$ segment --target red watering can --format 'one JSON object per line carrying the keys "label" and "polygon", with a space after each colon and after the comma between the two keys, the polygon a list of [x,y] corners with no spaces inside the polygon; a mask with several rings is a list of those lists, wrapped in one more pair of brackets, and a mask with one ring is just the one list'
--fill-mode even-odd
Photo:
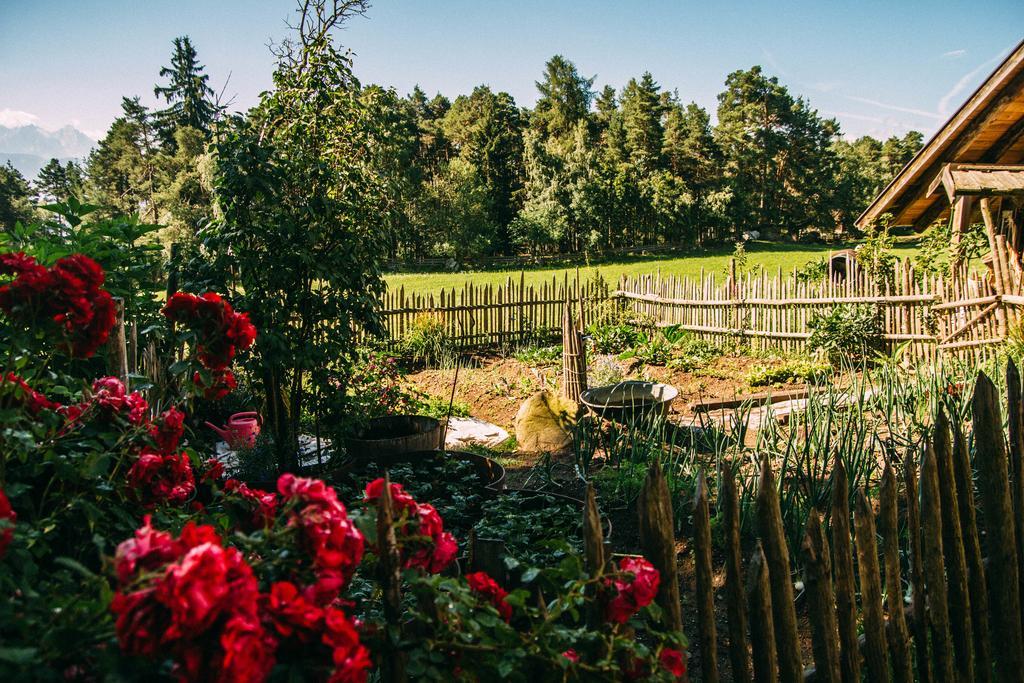
{"label": "red watering can", "polygon": [[257,412],[240,412],[230,416],[226,425],[222,428],[208,422],[204,423],[219,435],[231,448],[236,449],[242,446],[252,448],[255,444],[255,440],[260,431],[262,420]]}

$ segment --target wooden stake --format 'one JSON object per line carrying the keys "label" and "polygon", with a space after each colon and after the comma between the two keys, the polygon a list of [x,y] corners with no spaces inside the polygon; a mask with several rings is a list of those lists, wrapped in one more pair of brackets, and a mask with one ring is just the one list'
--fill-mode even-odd
{"label": "wooden stake", "polygon": [[927,603],[928,621],[931,627],[931,637],[934,680],[940,683],[950,683],[955,680],[953,665],[953,649],[946,590],[942,536],[942,516],[936,458],[931,444],[927,444],[921,466],[920,484],[921,488],[921,515],[923,558],[923,569]]}
{"label": "wooden stake", "polygon": [[764,545],[771,583],[773,616],[780,680],[786,683],[802,683],[802,671],[788,549],[786,543],[778,493],[767,455],[761,457],[761,469],[756,508],[759,535]]}
{"label": "wooden stake", "polygon": [[835,588],[840,646],[840,664],[843,683],[860,683],[860,656],[858,644],[855,582],[851,548],[849,493],[846,471],[841,459],[837,459],[832,473],[832,502],[831,523],[832,539],[831,544],[835,577]]}
{"label": "wooden stake", "polygon": [[812,643],[815,665],[815,680],[825,683],[839,683],[841,679],[839,659],[838,632],[834,595],[832,585],[830,551],[817,510],[811,509],[801,549],[804,567],[805,588],[808,599],[808,614],[811,626]]}
{"label": "wooden stake", "polygon": [[944,411],[940,406],[933,430],[933,448],[936,460],[942,518],[943,546],[947,577],[947,588],[952,636],[956,655],[954,660],[959,680],[975,680],[973,661],[973,637],[970,602],[967,583],[967,572],[957,495],[956,480],[953,471],[952,448],[949,423]]}
{"label": "wooden stake", "polygon": [[713,583],[711,534],[706,484],[703,471],[698,474],[693,510],[694,536],[694,554],[696,581],[696,594],[701,662],[701,681],[708,683],[717,683],[719,676],[717,662],[717,645],[714,603],[714,588]]}
{"label": "wooden stake", "polygon": [[746,644],[747,624],[746,606],[744,597],[741,561],[741,528],[739,499],[734,470],[729,464],[724,464],[722,474],[722,488],[721,501],[726,540],[726,595],[729,635],[729,650],[732,676],[734,683],[748,683],[751,679],[749,658]]}
{"label": "wooden stake", "polygon": [[929,683],[932,679],[929,647],[926,602],[923,573],[923,549],[920,518],[920,508],[915,464],[912,455],[908,454],[907,459],[904,463],[904,481],[906,496],[912,594],[913,624],[915,656],[918,680],[922,683]]}
{"label": "wooden stake", "polygon": [[902,586],[900,578],[899,531],[898,520],[898,497],[896,477],[888,462],[884,470],[879,494],[880,498],[879,530],[883,539],[883,552],[885,567],[886,602],[889,619],[889,645],[894,683],[914,683],[908,628],[904,612]]}
{"label": "wooden stake", "polygon": [[769,570],[760,540],[748,565],[748,588],[747,588],[753,659],[753,672],[755,681],[777,681],[778,663],[775,646],[772,595],[770,584]]}
{"label": "wooden stake", "polygon": [[994,385],[982,371],[976,382],[972,406],[978,479],[986,525],[987,570],[990,590],[989,605],[992,612],[992,639],[1000,645],[993,652],[997,676],[1003,681],[1024,681],[1024,645],[1022,637],[1017,549],[1015,525],[1007,522],[1013,519],[1013,509],[1008,480],[1008,464],[1004,443],[998,397]]}
{"label": "wooden stake", "polygon": [[885,625],[882,609],[881,584],[875,533],[874,514],[864,492],[862,488],[858,492],[855,519],[855,532],[861,593],[863,624],[866,645],[865,652],[865,660],[868,682],[886,683],[889,679]]}
{"label": "wooden stake", "polygon": [[682,631],[682,621],[672,503],[667,483],[659,463],[655,461],[651,465],[638,498],[639,533],[641,546],[645,556],[660,572],[661,579],[656,600],[664,613],[667,628]]}

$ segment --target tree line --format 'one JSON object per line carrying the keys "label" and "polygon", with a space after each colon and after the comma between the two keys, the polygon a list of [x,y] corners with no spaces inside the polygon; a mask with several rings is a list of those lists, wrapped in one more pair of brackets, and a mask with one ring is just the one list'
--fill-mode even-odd
{"label": "tree line", "polygon": [[[404,97],[391,88],[360,84],[353,74],[347,82],[372,121],[377,148],[370,153],[392,208],[381,227],[388,257],[399,259],[586,252],[611,248],[661,244],[700,244],[736,238],[741,232],[756,231],[766,239],[829,239],[850,235],[856,216],[923,144],[918,131],[880,141],[869,136],[847,141],[835,119],[826,118],[757,66],[729,74],[719,95],[715,124],[707,110],[662,87],[649,72],[617,89],[608,84],[599,89],[569,59],[552,56],[536,85],[539,97],[532,109],[518,105],[510,94],[482,85],[452,100],[441,94],[430,97],[418,87]],[[31,184],[10,166],[0,169],[0,225],[30,218],[33,205],[75,196],[112,213],[138,213],[143,220],[165,225],[165,239],[188,242],[213,218],[216,136],[227,134],[222,106],[188,37],[176,38],[170,66],[162,68],[153,94],[167,102],[166,109],[150,110],[136,97],[122,99],[122,112],[84,163],[50,161]]]}

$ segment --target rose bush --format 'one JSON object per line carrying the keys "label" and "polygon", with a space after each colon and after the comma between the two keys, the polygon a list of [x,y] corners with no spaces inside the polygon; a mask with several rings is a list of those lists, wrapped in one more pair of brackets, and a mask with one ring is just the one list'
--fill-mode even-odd
{"label": "rose bush", "polygon": [[[84,257],[69,254],[48,267],[23,254],[8,254],[0,281],[0,332],[9,343],[0,372],[0,590],[0,681],[176,678],[182,681],[310,680],[360,683],[374,670],[400,666],[414,680],[618,680],[627,677],[672,681],[685,670],[683,635],[662,630],[653,600],[660,577],[642,558],[627,558],[592,576],[577,553],[566,555],[558,565],[521,573],[517,586],[503,586],[482,571],[460,577],[459,544],[433,504],[409,495],[406,482],[369,481],[347,502],[324,480],[284,473],[268,491],[224,476],[223,464],[196,450],[186,407],[199,393],[228,391],[236,351],[251,345],[257,330],[220,296],[173,295],[164,309],[187,353],[176,370],[179,377],[199,373],[199,381],[182,383],[181,393],[140,384],[133,388],[102,371],[112,319],[105,312],[104,272]],[[382,537],[377,514],[387,502],[394,518]],[[588,623],[585,614],[600,614],[594,602],[604,606],[605,624]],[[561,587],[538,603],[539,586]],[[385,607],[382,594],[398,597]]]}

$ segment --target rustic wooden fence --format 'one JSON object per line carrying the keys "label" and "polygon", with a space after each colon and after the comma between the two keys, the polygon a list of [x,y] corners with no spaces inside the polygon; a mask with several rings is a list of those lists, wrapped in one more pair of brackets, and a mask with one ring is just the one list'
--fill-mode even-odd
{"label": "rustic wooden fence", "polygon": [[566,299],[577,302],[587,322],[611,313],[610,300],[663,326],[674,326],[717,341],[742,340],[756,349],[772,347],[794,352],[803,350],[812,332],[810,321],[840,305],[868,305],[877,307],[885,340],[891,348],[906,344],[910,355],[931,359],[939,353],[982,352],[1007,339],[1024,301],[1021,291],[996,291],[990,278],[965,270],[953,278],[922,276],[906,261],[883,286],[854,263],[845,274],[812,281],[802,280],[796,271],[788,275],[760,273],[703,274],[695,280],[661,273],[622,278],[613,291],[600,282],[554,277],[538,285],[526,285],[524,272],[500,285],[466,285],[432,294],[406,293],[403,287],[386,294],[380,309],[389,338],[397,342],[428,318],[440,322],[454,347],[473,347],[514,344],[558,338]]}
{"label": "rustic wooden fence", "polygon": [[[689,629],[692,678],[709,683],[725,678],[735,681],[875,681],[1024,681],[1024,644],[1021,595],[1024,588],[1024,419],[1020,377],[1011,362],[1007,375],[1009,436],[1005,438],[998,391],[985,375],[978,376],[972,401],[973,456],[962,424],[938,413],[928,442],[903,462],[888,463],[870,482],[871,489],[853,489],[840,460],[832,473],[831,509],[810,511],[800,548],[788,547],[783,529],[778,482],[767,458],[761,459],[752,509],[757,538],[745,547],[741,537],[741,506],[736,472],[726,462],[714,507],[702,476],[698,477],[693,499],[691,547],[696,574],[691,604],[696,613],[696,633]],[[672,506],[659,466],[654,463],[639,499],[640,540],[646,555],[673,585],[677,565]],[[666,615],[679,615],[679,592],[663,589],[656,599]],[[718,514],[722,554],[711,553],[711,518]],[[725,564],[724,583],[715,586],[715,561]],[[724,597],[727,614],[715,614],[716,597]],[[803,580],[802,594],[794,595],[795,577]],[[726,642],[720,644],[718,632],[724,621]],[[588,508],[584,520],[597,514]]]}
{"label": "rustic wooden fence", "polygon": [[517,279],[508,278],[502,285],[474,285],[468,282],[460,289],[441,290],[437,295],[416,293],[407,294],[402,287],[385,294],[380,312],[390,340],[398,341],[429,321],[442,324],[449,342],[458,347],[504,346],[556,339],[561,335],[566,300],[578,303],[583,321],[589,322],[599,315],[602,304],[609,299],[608,287],[597,281],[581,282],[579,278],[555,277],[538,285],[526,285],[525,274],[521,273]]}

